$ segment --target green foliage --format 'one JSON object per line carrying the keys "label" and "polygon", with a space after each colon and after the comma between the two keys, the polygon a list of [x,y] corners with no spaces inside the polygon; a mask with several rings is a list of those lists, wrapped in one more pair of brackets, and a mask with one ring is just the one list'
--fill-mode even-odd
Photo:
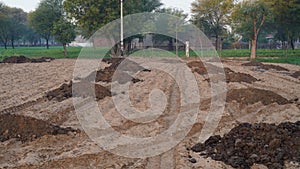
{"label": "green foliage", "polygon": [[62,17],[61,16],[60,20],[54,23],[52,32],[55,38],[55,40],[61,42],[63,44],[65,56],[69,55],[67,53],[66,44],[71,43],[76,37],[75,26]]}
{"label": "green foliage", "polygon": [[41,36],[47,41],[47,48],[49,48],[48,42],[52,34],[53,26],[54,28],[54,23],[58,21],[61,18],[63,9],[61,3],[62,5],[62,0],[43,0],[39,5],[39,7],[33,12],[29,14],[28,19],[30,26]]}
{"label": "green foliage", "polygon": [[298,0],[266,0],[270,7],[272,14],[273,18],[273,22],[270,23],[271,27],[272,26],[271,30],[273,30],[275,34],[275,38],[282,41],[286,41],[291,42],[291,45],[294,50],[293,42],[295,39],[300,37],[299,28],[300,30],[300,1]]}
{"label": "green foliage", "polygon": [[14,47],[14,41],[20,38],[22,34],[25,27],[26,22],[26,18],[27,14],[21,9],[17,8],[11,8],[2,4],[0,8],[0,41],[5,45],[5,49],[6,47],[8,42],[10,41],[12,45],[13,49]]}
{"label": "green foliage", "polygon": [[194,24],[198,26],[206,35],[213,36],[216,38],[217,49],[220,49],[218,38],[222,36],[226,29],[225,27],[230,24],[230,14],[234,6],[234,0],[198,0],[193,3],[192,4],[192,10],[193,16],[192,20]]}
{"label": "green foliage", "polygon": [[154,40],[156,44],[162,43],[166,41],[169,41],[169,50],[173,50],[173,39],[178,39],[178,34],[185,32],[185,26],[187,22],[186,19],[187,21],[188,14],[185,14],[183,10],[178,9],[174,8],[163,8],[155,11],[157,12],[167,14],[173,16],[162,15],[158,15],[155,21],[155,24],[151,25],[152,26],[154,30],[159,30],[160,32],[164,32],[169,35],[164,35],[156,34],[153,36],[153,40]]}
{"label": "green foliage", "polygon": [[52,32],[56,40],[60,42],[65,45],[65,44],[70,43],[76,38],[75,26],[66,20],[67,19],[61,18],[60,20],[54,23]]}
{"label": "green foliage", "polygon": [[264,24],[270,15],[269,8],[268,4],[263,0],[254,0],[250,1],[243,1],[236,5],[232,14],[232,17],[234,21],[233,27],[235,28],[236,32],[240,34],[245,38],[249,38],[251,41],[251,53],[250,57],[251,59],[255,59],[256,55],[256,49],[258,37],[262,29]]}
{"label": "green foliage", "polygon": [[233,25],[232,25],[235,30],[236,33],[238,33],[243,36],[243,38],[251,40],[256,33],[258,33],[253,30],[253,26],[257,26],[256,27],[261,29],[262,25],[266,20],[268,15],[269,17],[269,9],[266,3],[262,0],[258,0],[254,1],[243,1],[236,5],[232,13]]}
{"label": "green foliage", "polygon": [[[100,28],[112,21],[120,18],[120,0],[64,0],[64,7],[67,13],[68,17],[72,20],[76,21],[76,25],[81,29],[81,33],[84,37],[89,38],[93,34]],[[144,0],[140,1],[132,0],[124,0],[124,15],[143,12],[151,12],[161,6],[160,0]]]}

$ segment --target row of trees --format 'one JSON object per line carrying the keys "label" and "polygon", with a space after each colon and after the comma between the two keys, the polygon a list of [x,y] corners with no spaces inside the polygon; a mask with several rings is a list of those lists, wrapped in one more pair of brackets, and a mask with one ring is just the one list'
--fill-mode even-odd
{"label": "row of trees", "polygon": [[26,14],[23,10],[15,8],[11,8],[3,5],[4,4],[0,4],[0,41],[4,44],[5,48],[6,49],[9,42],[11,42],[11,45],[14,49],[14,44],[15,40],[20,38],[22,34],[26,29]]}
{"label": "row of trees", "polygon": [[[300,0],[245,0],[241,1],[235,0],[196,0],[192,4],[192,17],[190,22],[186,22],[187,16],[183,11],[174,9],[161,9],[162,4],[160,0],[126,0],[124,3],[125,15],[143,12],[152,12],[154,11],[166,13],[178,16],[183,19],[183,24],[188,24],[192,23],[198,26],[207,35],[215,41],[217,51],[222,49],[222,39],[233,39],[232,41],[239,41],[242,36],[243,41],[251,42],[251,58],[255,58],[257,41],[260,34],[272,34],[279,40],[283,42],[288,42],[293,49],[294,47],[294,41],[299,38],[300,18]],[[51,37],[55,37],[55,39],[63,44],[66,54],[66,44],[75,39],[75,30],[78,35],[88,38],[101,27],[114,20],[120,18],[120,5],[119,0],[42,0],[36,10],[27,15],[22,9],[11,8],[0,3],[0,39],[6,48],[9,41],[14,48],[14,41],[18,39],[22,38],[32,41],[39,36],[46,40],[47,48],[49,48],[49,41]],[[172,38],[161,36],[163,35],[153,36],[158,41],[168,40],[172,46],[174,41]],[[112,54],[120,55],[119,44],[112,50]],[[125,39],[125,48],[129,47],[132,37]]]}
{"label": "row of trees", "polygon": [[197,0],[192,3],[192,11],[193,15],[192,22],[197,25],[208,35],[216,39],[216,48],[221,51],[222,37],[227,37],[233,35],[237,37],[235,41],[242,37],[244,41],[251,41],[251,59],[255,59],[256,55],[257,42],[260,34],[272,34],[278,40],[289,43],[292,49],[294,49],[294,41],[300,37],[299,28],[300,30],[300,0],[245,0],[241,1],[229,0]]}
{"label": "row of trees", "polygon": [[21,9],[17,8],[12,8],[0,3],[0,41],[4,46],[6,50],[9,42],[13,48],[15,47],[14,42],[17,40],[21,40],[26,41],[30,43],[34,43],[41,38],[45,39],[47,48],[49,48],[49,42],[50,38],[54,37],[56,41],[57,41],[63,44],[65,56],[67,55],[66,45],[75,39],[76,35],[75,29],[75,25],[68,21],[65,15],[65,12],[62,4],[63,0],[43,0],[35,11],[28,14]]}
{"label": "row of trees", "polygon": [[75,25],[73,24],[68,20],[67,19],[65,15],[65,11],[63,7],[63,0],[43,0],[35,11],[28,14],[28,22],[31,27],[41,36],[46,40],[46,45],[48,49],[49,47],[49,39],[54,35],[55,39],[63,44],[65,56],[67,56],[67,52],[66,45],[75,39],[76,35],[75,29]]}

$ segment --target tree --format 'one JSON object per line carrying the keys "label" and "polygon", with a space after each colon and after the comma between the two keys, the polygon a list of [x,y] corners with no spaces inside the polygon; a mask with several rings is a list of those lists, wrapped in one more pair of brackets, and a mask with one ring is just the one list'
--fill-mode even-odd
{"label": "tree", "polygon": [[68,56],[67,51],[66,44],[72,42],[76,37],[75,26],[68,21],[64,18],[62,17],[60,20],[54,23],[53,30],[52,32],[56,40],[62,43],[64,50],[64,56]]}
{"label": "tree", "polygon": [[[112,21],[120,18],[120,0],[64,0],[64,6],[68,16],[70,19],[75,21],[77,26],[82,30],[81,34],[86,38],[88,38],[100,28]],[[139,1],[133,0],[124,0],[124,15],[143,12],[151,12],[161,6],[160,0],[143,0]]]}
{"label": "tree", "polygon": [[26,23],[26,18],[27,14],[21,9],[17,8],[11,8],[2,4],[1,3],[0,12],[0,39],[3,44],[4,44],[5,49],[7,49],[7,45],[9,42],[10,40],[12,48],[14,48],[14,41],[20,38],[23,32],[23,29]]}
{"label": "tree", "polygon": [[10,39],[12,48],[14,49],[15,46],[14,45],[15,40],[19,40],[22,35],[24,31],[25,26],[27,21],[27,13],[22,10],[23,9],[15,8],[9,8],[9,12],[8,15],[10,19],[11,24],[10,33]]}
{"label": "tree", "polygon": [[259,34],[266,20],[269,15],[269,8],[265,2],[266,1],[260,0],[257,0],[253,1],[243,1],[236,5],[233,13],[232,16],[234,20],[234,25],[233,25],[237,31],[237,32],[246,37],[249,37],[251,40],[251,52],[250,59],[252,60],[256,58],[256,54],[257,42]]}
{"label": "tree", "polygon": [[0,3],[0,39],[1,41],[4,45],[5,49],[7,49],[7,44],[9,40],[10,35],[11,21],[8,17],[7,15],[7,11],[8,7],[7,8],[4,4]]}
{"label": "tree", "polygon": [[290,43],[292,49],[294,49],[294,43],[295,37],[299,37],[300,21],[300,0],[266,0],[270,7],[273,18],[274,16],[274,21],[272,26],[276,29],[276,36],[279,40],[284,41],[288,41],[286,42]]}
{"label": "tree", "polygon": [[176,50],[176,55],[178,55],[178,33],[183,32],[184,32],[183,28],[187,21],[188,14],[185,14],[183,10],[175,8],[164,8],[156,10],[156,12],[168,14],[174,16],[173,18],[171,17],[164,17],[166,16],[159,17],[157,18],[154,27],[158,28],[161,30],[163,30],[169,34],[174,35],[173,37],[165,36],[167,35],[162,35],[158,34],[153,37],[156,42],[163,42],[167,40],[169,41],[169,50],[172,51],[174,50],[173,45],[174,39],[176,42],[176,46],[175,44]]}
{"label": "tree", "polygon": [[230,15],[234,6],[234,0],[196,0],[196,1],[192,3],[192,10],[193,16],[192,21],[201,28],[206,30],[203,32],[208,32],[216,38],[216,48],[217,50],[221,50],[221,37],[225,29],[226,25],[230,25]]}
{"label": "tree", "polygon": [[[64,7],[70,20],[74,21],[79,28],[81,35],[86,38],[90,38],[97,30],[109,23],[115,20],[120,18],[120,0],[64,0]],[[163,4],[158,0],[142,0],[138,1],[134,0],[124,0],[124,15],[143,12],[152,12]],[[119,56],[121,52],[120,51],[120,43],[111,49],[111,54],[115,56]],[[132,38],[124,38],[125,50],[129,45]],[[116,34],[111,36],[117,36]]]}
{"label": "tree", "polygon": [[62,4],[62,0],[43,0],[35,11],[29,14],[28,18],[30,26],[42,37],[46,40],[46,45],[48,50],[49,48],[49,40],[52,34],[53,27],[55,22],[56,22],[61,18],[63,9]]}

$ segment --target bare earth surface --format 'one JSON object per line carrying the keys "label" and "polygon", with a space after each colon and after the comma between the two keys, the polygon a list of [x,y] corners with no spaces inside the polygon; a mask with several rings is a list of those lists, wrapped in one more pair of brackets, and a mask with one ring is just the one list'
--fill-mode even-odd
{"label": "bare earth surface", "polygon": [[[211,91],[210,86],[210,76],[218,76],[217,72],[209,76],[202,63],[192,59],[184,60],[196,78],[201,98],[200,111],[195,124],[185,139],[174,148],[167,152],[158,156],[147,158],[128,158],[119,156],[103,150],[86,135],[75,113],[72,98],[72,85],[82,85],[87,88],[95,87],[96,100],[107,122],[117,131],[123,134],[134,137],[151,137],[167,130],[177,117],[180,110],[180,93],[174,79],[159,70],[142,69],[129,64],[131,68],[141,69],[140,73],[133,78],[128,74],[116,72],[122,79],[116,82],[111,77],[119,63],[107,61],[101,64],[102,69],[95,72],[96,82],[92,81],[88,76],[76,77],[76,82],[70,83],[73,78],[73,72],[76,60],[61,59],[43,63],[0,64],[0,168],[36,169],[45,168],[73,168],[77,169],[86,168],[117,169],[167,169],[171,168],[186,169],[192,168],[215,169],[221,169],[242,168],[238,165],[234,166],[229,163],[225,164],[222,160],[216,161],[189,149],[199,142],[199,137],[210,108]],[[219,124],[212,134],[223,136],[239,125],[245,123],[253,124],[258,123],[264,123],[278,125],[285,122],[295,123],[300,120],[300,77],[295,75],[300,71],[300,66],[278,64],[271,66],[252,63],[245,65],[246,61],[222,60],[226,75],[227,93],[226,105]],[[145,111],[151,107],[149,100],[150,94],[153,89],[159,89],[165,93],[167,104],[163,113],[154,121],[144,124],[138,124],[123,117],[114,106],[112,96],[123,93],[110,93],[110,87],[114,83],[131,83],[129,92],[132,105],[138,110]],[[300,167],[299,162],[299,156],[300,148],[299,144],[294,144],[295,157],[283,160],[284,164],[278,167],[295,169]],[[292,138],[299,142],[300,137],[299,128],[296,128]],[[267,168],[267,165],[255,164],[250,165],[251,169]],[[76,93],[76,97],[88,97],[91,93]],[[221,66],[212,61],[206,66],[211,67]],[[89,64],[94,64],[94,60],[84,60]],[[275,167],[270,164],[269,168]],[[167,63],[173,60],[166,60]]]}

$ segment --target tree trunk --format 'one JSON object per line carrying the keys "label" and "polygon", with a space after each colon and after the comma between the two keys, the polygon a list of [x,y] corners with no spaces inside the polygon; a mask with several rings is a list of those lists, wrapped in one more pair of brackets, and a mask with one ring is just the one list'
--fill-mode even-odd
{"label": "tree trunk", "polygon": [[49,48],[49,39],[46,39],[46,46],[48,50]]}
{"label": "tree trunk", "polygon": [[292,37],[291,40],[291,46],[292,50],[295,50],[295,47],[294,42]]}
{"label": "tree trunk", "polygon": [[15,49],[14,42],[14,40],[11,40],[11,43],[12,49]]}
{"label": "tree trunk", "polygon": [[7,50],[7,43],[5,41],[4,44],[5,50]]}
{"label": "tree trunk", "polygon": [[68,55],[67,50],[66,43],[63,44],[64,52],[64,56],[67,57]]}
{"label": "tree trunk", "polygon": [[257,40],[258,32],[257,27],[256,23],[257,25],[257,21],[255,18],[253,21],[253,35],[251,41],[251,52],[250,59],[251,61],[255,59],[256,57]]}
{"label": "tree trunk", "polygon": [[251,54],[250,59],[251,61],[255,59],[256,57],[256,53],[257,39],[255,38],[251,40]]}
{"label": "tree trunk", "polygon": [[217,52],[219,48],[219,46],[218,48],[219,42],[219,37],[216,33],[216,35],[215,46]]}

